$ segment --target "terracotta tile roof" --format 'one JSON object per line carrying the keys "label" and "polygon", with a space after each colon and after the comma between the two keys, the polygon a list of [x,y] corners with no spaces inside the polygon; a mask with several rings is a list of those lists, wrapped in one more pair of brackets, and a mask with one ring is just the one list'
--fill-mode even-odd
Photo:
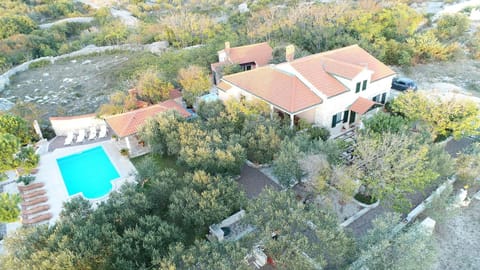
{"label": "terracotta tile roof", "polygon": [[[332,97],[350,90],[334,76],[346,78],[350,80],[366,69],[372,72],[371,82],[396,74],[395,72],[357,45],[353,45],[347,47],[317,54],[305,57],[277,65],[231,75],[224,77],[225,82],[235,85],[245,90],[290,113],[304,109],[322,102],[322,99],[311,89],[301,81],[302,77],[315,88],[326,96]],[[225,91],[231,88],[228,84],[220,81],[218,88]],[[299,75],[290,74],[292,67]],[[363,112],[363,108],[358,109]]]}
{"label": "terracotta tile roof", "polygon": [[173,100],[168,100],[161,103],[144,108],[139,109],[125,113],[107,117],[105,119],[108,124],[116,134],[120,137],[125,137],[137,133],[139,128],[144,124],[147,119],[156,115],[163,112],[170,110],[175,110],[185,117],[190,116],[190,113]]}
{"label": "terracotta tile roof", "polygon": [[[272,58],[272,54],[273,50],[267,42],[262,42],[264,43],[260,43],[243,46],[237,47],[233,47],[227,50],[227,62],[231,64],[241,64],[253,62],[257,64],[258,67],[264,66],[268,64]],[[219,62],[211,64],[211,68],[214,70],[218,67],[228,63]],[[218,52],[225,52],[225,49]]]}
{"label": "terracotta tile roof", "polygon": [[323,57],[323,67],[325,71],[333,75],[335,75],[351,80],[355,78],[359,73],[366,69],[366,67],[351,64],[326,57]]}
{"label": "terracotta tile roof", "polygon": [[172,89],[171,91],[170,89],[169,98],[171,99],[175,99],[183,96],[182,95],[182,94],[180,90],[178,89]]}
{"label": "terracotta tile roof", "polygon": [[373,101],[362,97],[358,97],[355,101],[350,107],[350,110],[360,114],[362,115],[366,112],[375,104],[377,104]]}
{"label": "terracotta tile roof", "polygon": [[328,97],[334,96],[342,93],[348,91],[348,88],[324,70],[323,63],[320,56],[310,57],[307,59],[301,59],[285,64],[289,64],[297,71],[319,91]]}
{"label": "terracotta tile roof", "polygon": [[290,113],[294,113],[321,103],[322,99],[313,92],[295,76],[281,71],[271,66],[267,66],[249,71],[226,76],[222,80],[241,88],[266,101]]}
{"label": "terracotta tile roof", "polygon": [[351,80],[363,70],[366,68],[373,72],[371,80],[372,82],[390,75],[394,75],[395,72],[357,45],[352,45],[347,47],[312,55],[297,59],[288,63],[310,82],[322,93],[329,97],[337,95],[347,91],[346,86],[341,83],[331,75],[336,75]]}
{"label": "terracotta tile roof", "polygon": [[375,81],[391,75],[395,75],[395,72],[387,66],[363,49],[357,45],[350,46],[334,50],[323,53],[326,57],[354,65],[362,67],[366,67],[373,72],[372,76],[371,81]]}
{"label": "terracotta tile roof", "polygon": [[264,66],[268,64],[272,58],[272,52],[273,50],[267,42],[243,46],[230,48],[228,53],[228,57],[232,63],[237,63],[239,64],[251,62],[255,62],[259,66]]}
{"label": "terracotta tile roof", "polygon": [[220,81],[216,86],[218,86],[216,87],[222,90],[225,91],[229,90],[232,86],[224,81]]}

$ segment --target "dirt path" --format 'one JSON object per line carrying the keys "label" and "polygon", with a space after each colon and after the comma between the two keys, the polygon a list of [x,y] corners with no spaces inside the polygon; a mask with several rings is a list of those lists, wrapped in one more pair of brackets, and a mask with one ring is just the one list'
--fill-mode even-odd
{"label": "dirt path", "polygon": [[132,15],[132,13],[126,10],[111,7],[113,6],[117,4],[118,4],[118,2],[114,0],[75,0],[75,1],[83,3],[90,6],[95,9],[98,9],[104,7],[109,7],[110,9],[110,13],[115,17],[119,18],[126,25],[130,27],[135,27],[138,23],[138,19]]}
{"label": "dirt path", "polygon": [[417,65],[413,67],[404,68],[392,67],[400,76],[406,76],[414,79],[417,83],[420,90],[430,91],[431,90],[460,92],[468,95],[470,94],[477,97],[480,97],[480,60],[462,59],[457,61],[447,62],[442,62]]}
{"label": "dirt path", "polygon": [[480,269],[480,201],[474,199],[468,208],[462,209],[458,215],[442,223],[438,223],[435,232],[435,238],[439,252],[437,262],[434,268],[439,270],[450,269]]}
{"label": "dirt path", "polygon": [[47,23],[39,25],[39,28],[42,29],[46,29],[51,27],[54,25],[65,23],[89,23],[93,21],[95,19],[92,17],[75,17],[71,18],[67,18],[55,21],[56,22]]}

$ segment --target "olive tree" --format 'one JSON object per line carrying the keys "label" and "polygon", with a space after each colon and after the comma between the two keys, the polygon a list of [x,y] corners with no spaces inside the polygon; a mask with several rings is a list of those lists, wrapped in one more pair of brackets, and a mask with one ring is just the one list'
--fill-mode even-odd
{"label": "olive tree", "polygon": [[353,171],[365,188],[364,194],[380,200],[386,199],[385,201],[393,204],[394,208],[398,210],[406,208],[410,205],[407,194],[424,188],[440,175],[431,168],[428,158],[429,156],[429,145],[422,143],[420,135],[401,133],[397,134],[389,133],[385,133],[381,136],[371,136],[368,134],[362,134],[357,137],[357,143],[354,149]]}
{"label": "olive tree", "polygon": [[277,177],[281,184],[288,187],[294,184],[302,178],[303,172],[299,162],[299,160],[301,153],[299,149],[294,142],[290,141],[288,139],[284,141],[283,140],[280,151],[273,162],[273,174]]}

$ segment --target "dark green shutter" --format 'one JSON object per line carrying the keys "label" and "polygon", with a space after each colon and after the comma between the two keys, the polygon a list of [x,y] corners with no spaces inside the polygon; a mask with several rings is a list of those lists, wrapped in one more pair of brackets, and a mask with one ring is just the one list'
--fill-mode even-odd
{"label": "dark green shutter", "polygon": [[385,104],[386,98],[386,93],[383,93],[382,96],[381,103],[384,104]]}
{"label": "dark green shutter", "polygon": [[361,92],[360,91],[361,84],[359,81],[356,85],[356,89],[355,93]]}
{"label": "dark green shutter", "polygon": [[337,119],[337,115],[335,114],[332,119],[332,127],[333,129],[336,125]]}
{"label": "dark green shutter", "polygon": [[363,83],[362,90],[366,90],[367,86],[367,80],[364,80]]}
{"label": "dark green shutter", "polygon": [[347,110],[345,111],[344,112],[343,119],[343,123],[346,123],[348,120],[348,110]]}

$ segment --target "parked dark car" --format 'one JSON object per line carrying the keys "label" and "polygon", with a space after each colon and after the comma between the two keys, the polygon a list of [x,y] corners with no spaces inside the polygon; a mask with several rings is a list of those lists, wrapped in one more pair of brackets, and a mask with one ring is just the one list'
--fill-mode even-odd
{"label": "parked dark car", "polygon": [[393,78],[391,88],[397,90],[401,91],[410,90],[417,90],[417,84],[411,79],[403,77],[404,78],[401,77],[397,78]]}

